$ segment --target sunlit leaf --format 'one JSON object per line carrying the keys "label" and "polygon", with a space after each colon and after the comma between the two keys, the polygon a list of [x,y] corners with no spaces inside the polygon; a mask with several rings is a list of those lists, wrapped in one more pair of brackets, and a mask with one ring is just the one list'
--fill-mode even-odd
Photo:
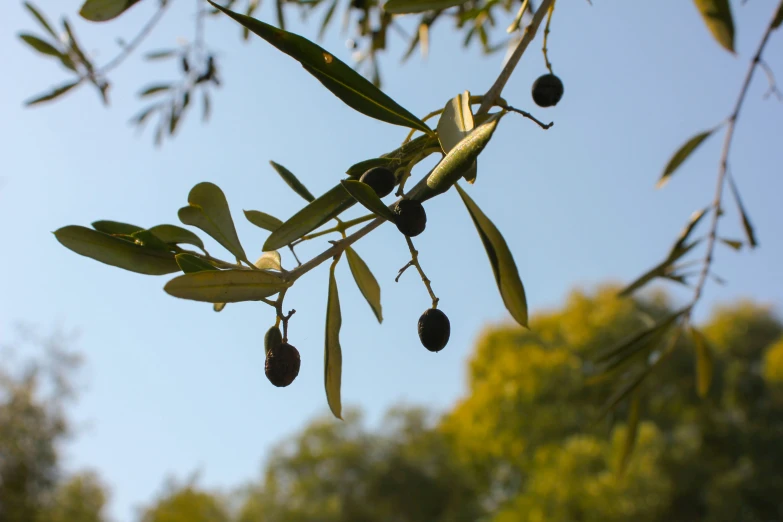
{"label": "sunlit leaf", "polygon": [[[470,102],[470,94],[468,90],[447,102],[438,122],[437,129],[440,143],[444,153],[448,153],[463,139],[470,134],[474,127],[474,122]],[[463,174],[463,178],[470,183],[475,182],[477,171],[477,164],[474,159],[474,164]]]}
{"label": "sunlit leaf", "polygon": [[81,80],[78,80],[64,84],[58,87],[49,92],[40,95],[26,101],[25,106],[32,106],[55,99],[63,95],[81,83]]}
{"label": "sunlit leaf", "polygon": [[325,336],[324,379],[328,405],[336,418],[341,419],[341,389],[342,353],[339,338],[339,334],[342,322],[338,291],[334,272],[335,264],[330,269],[327,305]]}
{"label": "sunlit leaf", "polygon": [[300,196],[308,202],[312,202],[315,198],[303,184],[298,179],[292,172],[283,166],[270,160],[270,164],[286,183],[291,188]]}
{"label": "sunlit leaf", "polygon": [[148,231],[156,236],[162,241],[169,244],[188,244],[196,246],[204,251],[204,245],[201,239],[195,234],[188,230],[178,226],[166,224],[162,224],[150,228]]}
{"label": "sunlit leaf", "polygon": [[694,2],[708,28],[718,43],[727,50],[734,53],[734,25],[729,0],[694,0]]}
{"label": "sunlit leaf", "polygon": [[131,235],[140,230],[144,230],[144,227],[141,227],[126,223],[107,220],[100,220],[92,223],[91,226],[96,230],[108,234]]}
{"label": "sunlit leaf", "polygon": [[171,280],[164,286],[164,290],[172,296],[184,299],[213,303],[228,303],[250,301],[257,301],[275,294],[291,286],[292,284],[273,272],[258,270],[245,270],[234,269],[228,270],[203,271],[182,275]]}
{"label": "sunlit leaf", "polygon": [[350,269],[358,287],[372,309],[379,323],[382,323],[381,289],[376,279],[363,259],[349,246],[345,251],[346,256]]}
{"label": "sunlit leaf", "polygon": [[683,145],[677,151],[668,162],[657,184],[657,188],[663,187],[672,175],[683,162],[695,151],[697,147],[713,133],[715,129],[702,132],[691,138]]}
{"label": "sunlit leaf", "polygon": [[723,238],[719,238],[720,242],[737,251],[738,251],[742,249],[743,243],[742,241],[738,240]]}
{"label": "sunlit leaf", "polygon": [[217,268],[200,258],[191,254],[184,253],[175,255],[176,262],[183,272],[187,274],[204,271],[212,271],[217,270]]}
{"label": "sunlit leaf", "polygon": [[269,252],[264,252],[254,264],[257,268],[262,269],[270,269],[280,271],[282,270],[281,259],[279,252],[275,251]]}
{"label": "sunlit leaf", "polygon": [[712,381],[713,369],[714,364],[711,350],[704,335],[698,329],[691,327],[690,331],[693,339],[696,355],[696,386],[698,395],[703,398],[707,396]]}
{"label": "sunlit leaf", "polygon": [[252,210],[245,210],[244,213],[248,221],[260,228],[273,232],[283,224],[282,221],[275,217],[260,211]]}
{"label": "sunlit leaf", "polygon": [[622,449],[619,466],[619,473],[621,476],[624,474],[636,444],[639,420],[640,418],[640,401],[638,393],[634,393],[630,400],[629,410],[626,428],[625,438]]}
{"label": "sunlit leaf", "polygon": [[740,197],[739,192],[733,179],[733,175],[728,177],[729,185],[731,190],[739,211],[744,231],[745,231],[748,242],[751,248],[755,248],[758,244],[755,235],[753,227],[751,224],[743,204]]}
{"label": "sunlit leaf", "polygon": [[394,14],[418,13],[426,11],[447,9],[453,7],[458,6],[467,2],[467,0],[388,0],[383,7],[384,11]]}
{"label": "sunlit leaf", "polygon": [[172,246],[164,242],[154,234],[147,230],[141,230],[131,234],[130,238],[142,246],[158,250],[164,252],[172,252]]}
{"label": "sunlit leaf", "polygon": [[236,232],[230,210],[224,194],[220,188],[210,182],[202,182],[192,188],[188,197],[189,206],[181,208],[178,213],[179,218],[184,224],[198,227],[217,241],[225,248],[239,259],[247,261],[246,256]]}
{"label": "sunlit leaf", "polygon": [[225,307],[227,303],[214,303],[213,306],[213,310],[216,312],[221,312]]}
{"label": "sunlit leaf", "polygon": [[489,142],[496,128],[500,118],[496,117],[477,127],[448,152],[428,177],[426,183],[426,189],[419,194],[411,195],[412,199],[423,201],[448,190],[474,163],[478,156]]}
{"label": "sunlit leaf", "polygon": [[97,22],[104,22],[115,18],[138,2],[140,0],[86,0],[79,12],[82,17],[90,21]]}
{"label": "sunlit leaf", "polygon": [[507,310],[518,323],[524,327],[528,327],[528,312],[525,293],[515,262],[506,242],[496,227],[459,185],[454,184],[472,219],[487,253],[495,278],[499,290]]}
{"label": "sunlit leaf", "polygon": [[341,185],[337,185],[302,209],[276,229],[272,233],[267,239],[263,246],[264,251],[277,250],[286,246],[297,239],[319,227],[355,204],[356,200]]}
{"label": "sunlit leaf", "polygon": [[300,36],[274,27],[249,17],[225,9],[210,1],[211,4],[280,50],[300,62],[305,69],[312,74],[347,105],[366,115],[389,123],[418,129],[427,132],[431,132],[427,125],[398,104],[352,68],[319,46]]}
{"label": "sunlit leaf", "polygon": [[367,184],[357,180],[343,180],[341,182],[344,188],[350,193],[352,197],[366,208],[377,215],[393,222],[395,217],[393,213],[383,202],[373,189]]}
{"label": "sunlit leaf", "polygon": [[66,247],[78,254],[94,259],[100,262],[134,272],[149,275],[161,275],[180,271],[172,253],[150,248],[146,248],[135,243],[84,227],[72,225],[60,228],[54,233],[58,241]]}

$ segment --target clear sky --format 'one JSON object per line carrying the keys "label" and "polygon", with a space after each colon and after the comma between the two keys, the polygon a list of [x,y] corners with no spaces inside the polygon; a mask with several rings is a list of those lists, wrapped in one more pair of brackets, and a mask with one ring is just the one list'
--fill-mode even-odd
{"label": "clear sky", "polygon": [[[293,61],[257,39],[242,45],[237,24],[222,16],[207,24],[208,42],[219,51],[224,86],[213,99],[213,121],[204,126],[190,113],[175,140],[154,150],[149,132],[139,138],[125,122],[141,107],[134,94],[147,82],[177,77],[172,65],[149,65],[136,56],[113,75],[112,106],[104,109],[93,90],[84,88],[47,107],[24,109],[21,101],[66,79],[52,62],[37,57],[14,36],[21,29],[38,31],[17,0],[6,7],[0,26],[3,72],[0,102],[0,216],[4,239],[0,267],[0,336],[18,321],[32,322],[46,332],[57,325],[82,332],[75,347],[86,356],[85,389],[73,412],[79,432],[66,449],[67,468],[96,467],[112,487],[111,513],[119,522],[133,519],[137,505],[151,499],[169,473],[181,477],[199,469],[206,486],[230,487],[257,477],[272,445],[327,410],[323,389],[323,335],[328,270],[322,265],[290,290],[285,303],[297,310],[289,339],[302,353],[302,373],[291,387],[277,390],[263,377],[263,334],[273,321],[273,311],[261,303],[231,305],[218,315],[208,305],[174,299],[161,290],[167,278],[133,274],[75,255],[58,244],[51,232],[61,226],[110,219],[141,224],[178,223],[176,212],[195,183],[212,180],[224,189],[249,257],[257,256],[266,234],[243,220],[242,209],[259,209],[285,219],[304,203],[273,172],[267,162],[272,159],[290,168],[316,194],[333,187],[349,165],[396,147],[407,131],[362,116],[343,105]],[[710,203],[722,136],[711,137],[664,190],[654,190],[656,179],[671,153],[690,136],[721,121],[731,111],[750,56],[773,9],[771,1],[734,2],[739,57],[732,57],[713,41],[690,1],[558,3],[550,40],[550,57],[566,88],[562,102],[554,109],[537,109],[530,98],[530,83],[545,70],[538,40],[530,49],[503,94],[510,102],[556,124],[546,133],[522,118],[507,116],[480,160],[478,183],[466,189],[505,235],[518,264],[532,313],[559,305],[573,287],[589,288],[608,280],[628,281],[660,260],[692,211]],[[425,268],[452,324],[451,342],[443,352],[431,355],[418,342],[415,323],[430,301],[415,272],[393,279],[410,254],[395,227],[386,225],[356,245],[382,285],[385,323],[379,327],[342,262],[337,274],[342,306],[343,404],[363,408],[372,423],[391,405],[403,401],[445,409],[463,393],[470,348],[485,325],[508,320],[481,243],[456,193],[452,191],[428,204],[428,228],[416,241]],[[730,282],[726,287],[709,286],[698,316],[703,317],[714,302],[745,296],[780,304],[783,281],[783,241],[779,202],[783,187],[783,104],[762,98],[768,83],[760,73],[752,85],[737,131],[731,164],[762,246],[751,253],[718,248],[717,272]],[[434,29],[430,58],[398,65],[404,42],[394,36],[382,61],[386,92],[411,111],[423,116],[463,90],[484,93],[499,71],[503,53],[486,58],[476,49],[464,50],[449,25]],[[154,2],[143,2],[115,23],[95,26],[71,16],[84,46],[102,63],[115,52],[115,35],[131,36],[152,11]],[[168,47],[193,34],[193,2],[177,2],[143,50]],[[783,79],[783,34],[774,34],[765,56]],[[40,7],[49,14],[76,13],[80,0],[40,0]],[[336,26],[322,44],[347,62],[350,54]],[[728,238],[742,236],[732,203],[721,229]],[[316,31],[291,16],[293,30],[312,37]],[[258,17],[272,20],[272,3],[265,2]],[[325,242],[301,248],[301,255],[315,254]],[[673,287],[679,299],[689,295]]]}

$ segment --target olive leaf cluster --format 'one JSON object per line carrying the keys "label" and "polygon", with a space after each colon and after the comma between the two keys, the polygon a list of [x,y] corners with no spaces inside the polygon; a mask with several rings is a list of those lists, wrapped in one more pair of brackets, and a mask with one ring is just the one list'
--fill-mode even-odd
{"label": "olive leaf cluster", "polygon": [[[341,417],[341,387],[342,349],[339,336],[342,324],[335,267],[345,257],[358,287],[380,323],[382,319],[381,291],[377,279],[352,245],[385,222],[393,223],[406,241],[412,259],[400,269],[397,279],[409,268],[417,269],[431,298],[418,323],[418,333],[423,346],[433,353],[442,350],[449,341],[450,323],[420,263],[412,238],[425,233],[427,221],[425,202],[455,187],[466,208],[485,248],[502,299],[514,320],[527,327],[528,311],[524,288],[513,256],[499,230],[457,182],[464,178],[469,183],[476,182],[478,160],[504,116],[513,112],[531,116],[510,106],[501,97],[491,103],[495,109],[483,113],[472,108],[486,99],[463,92],[423,119],[415,116],[334,55],[305,38],[213,3],[211,5],[295,60],[340,100],[361,114],[410,130],[401,144],[387,153],[348,166],[345,177],[317,198],[287,167],[272,161],[270,166],[307,204],[285,221],[259,210],[244,210],[245,219],[270,233],[261,248],[260,256],[253,262],[239,239],[225,193],[217,185],[205,181],[193,187],[178,214],[181,224],[196,228],[213,239],[232,256],[226,261],[208,252],[202,239],[194,232],[179,225],[163,224],[147,228],[127,223],[106,220],[93,222],[90,228],[70,224],[54,232],[58,241],[70,250],[101,262],[141,274],[158,275],[181,273],[166,283],[163,290],[174,297],[208,303],[218,312],[230,303],[257,301],[274,308],[275,318],[265,337],[265,375],[275,387],[289,386],[300,372],[300,352],[288,339],[295,337],[288,325],[294,312],[283,309],[286,292],[305,274],[324,262],[331,261],[326,309],[324,385],[329,406],[336,417]],[[296,245],[331,234],[338,236],[324,252],[301,264],[296,254]],[[406,190],[416,165],[433,154],[442,156],[436,166]],[[284,267],[281,252],[289,249],[297,266]],[[344,215],[356,205],[367,212],[352,219]],[[424,121],[439,116],[435,130]],[[393,193],[395,201],[383,201]]]}

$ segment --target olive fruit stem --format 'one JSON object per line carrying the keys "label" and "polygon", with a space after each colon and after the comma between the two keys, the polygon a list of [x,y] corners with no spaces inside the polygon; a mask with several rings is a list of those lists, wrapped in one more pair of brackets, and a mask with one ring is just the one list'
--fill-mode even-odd
{"label": "olive fruit stem", "polygon": [[543,43],[542,50],[545,60],[545,64],[550,74],[554,74],[551,63],[549,62],[548,55],[548,47],[547,49],[548,36],[550,32],[550,25],[553,13],[555,6],[555,0],[553,0],[552,4],[548,11],[547,21],[543,33]]}
{"label": "olive fruit stem", "polygon": [[486,93],[476,116],[481,116],[486,114],[500,96],[502,91],[525,51],[534,38],[541,23],[544,17],[554,2],[554,0],[542,0],[541,4],[533,16],[531,22],[525,29],[522,37],[520,41],[498,77],[494,83]]}
{"label": "olive fruit stem", "polygon": [[405,236],[411,255],[411,260],[404,266],[400,270],[397,277],[395,278],[395,282],[398,282],[400,277],[409,267],[413,266],[417,269],[426,288],[432,300],[432,308],[437,308],[439,300],[434,293],[431,286],[431,282],[425,274],[418,259],[418,251],[416,250],[410,237]]}
{"label": "olive fruit stem", "polygon": [[522,4],[514,20],[511,25],[507,29],[507,33],[511,33],[519,29],[524,14],[528,9],[529,4],[529,0],[523,0]]}
{"label": "olive fruit stem", "polygon": [[375,218],[376,214],[370,214],[344,222],[340,221],[339,224],[331,228],[312,234],[303,236],[293,244],[295,245],[307,240],[310,240],[330,233],[337,232],[343,233],[351,227],[371,220]]}
{"label": "olive fruit stem", "polygon": [[536,118],[531,114],[525,111],[510,106],[506,106],[503,108],[507,111],[517,113],[531,120],[540,126],[542,129],[547,130],[553,126],[555,122],[552,122],[545,124]]}
{"label": "olive fruit stem", "polygon": [[397,170],[397,171],[402,170],[402,173],[397,191],[395,195],[399,197],[402,197],[404,193],[404,187],[407,180],[410,177],[412,169],[421,161],[431,154],[438,152],[443,153],[441,147],[439,146],[425,149],[412,158],[407,164]]}
{"label": "olive fruit stem", "polygon": [[276,321],[275,326],[279,326],[281,321],[283,325],[283,342],[287,342],[288,338],[287,334],[288,330],[288,323],[292,315],[296,313],[295,309],[290,310],[288,314],[284,314],[282,310],[284,299],[287,289],[283,289],[280,293],[277,300],[270,303],[276,308]]}

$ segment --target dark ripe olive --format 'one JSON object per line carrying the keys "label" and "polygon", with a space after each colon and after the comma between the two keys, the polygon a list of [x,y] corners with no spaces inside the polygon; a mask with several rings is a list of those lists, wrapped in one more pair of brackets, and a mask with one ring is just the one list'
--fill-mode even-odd
{"label": "dark ripe olive", "polygon": [[281,387],[285,387],[291,384],[298,375],[300,368],[300,356],[298,350],[288,343],[283,343],[276,347],[271,347],[266,356],[265,367],[265,373],[268,379],[274,386]]}
{"label": "dark ripe olive", "polygon": [[418,323],[418,334],[421,341],[425,348],[432,352],[438,352],[444,348],[448,342],[450,334],[450,323],[448,317],[441,310],[432,308],[425,311],[421,316]]}
{"label": "dark ripe olive", "polygon": [[426,213],[421,203],[417,201],[402,199],[395,207],[393,211],[395,218],[394,222],[400,232],[409,237],[413,237],[422,233],[426,227]]}
{"label": "dark ripe olive", "polygon": [[385,167],[374,167],[365,172],[360,178],[360,181],[370,186],[380,198],[382,198],[390,194],[394,188],[395,184],[395,177],[393,171]]}
{"label": "dark ripe olive", "polygon": [[564,92],[564,87],[562,82],[558,77],[553,74],[546,74],[537,78],[532,87],[532,96],[535,103],[541,107],[551,107],[556,105],[562,97]]}

